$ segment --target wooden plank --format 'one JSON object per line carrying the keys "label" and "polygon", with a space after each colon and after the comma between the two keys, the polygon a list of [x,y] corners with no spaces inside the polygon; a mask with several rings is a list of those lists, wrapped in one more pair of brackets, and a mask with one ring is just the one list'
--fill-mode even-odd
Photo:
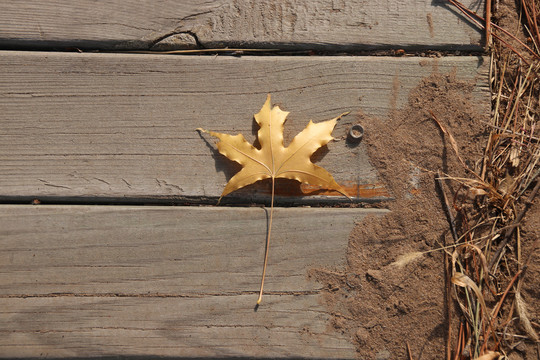
{"label": "wooden plank", "polygon": [[[0,5],[0,46],[15,48],[26,47],[35,48],[70,47],[106,49],[149,49],[156,45],[160,48],[171,49],[195,47],[230,47],[300,49],[298,48],[351,50],[358,49],[403,48],[408,49],[481,50],[481,31],[445,1],[421,0],[348,1],[342,0],[290,0],[277,2],[270,0],[225,0],[213,1],[193,0],[180,2],[172,0],[151,1],[117,0],[100,3],[88,0],[74,2],[66,0],[46,1],[2,1]],[[483,1],[465,0],[463,4],[483,15]]]}
{"label": "wooden plank", "polygon": [[177,298],[139,297],[116,298],[108,297],[57,297],[16,299],[0,297],[0,358],[40,358],[120,356],[170,356],[176,358],[275,358],[356,359],[355,346],[342,334],[329,327],[330,315],[320,302],[320,295],[268,295],[257,312],[253,312],[253,296],[243,295],[226,297]]}
{"label": "wooden plank", "polygon": [[[60,206],[1,205],[0,210],[0,296],[44,295],[53,293],[134,295],[141,294],[169,294],[188,296],[252,293],[255,302],[261,274],[267,227],[267,208],[185,207]],[[344,264],[348,236],[355,222],[369,214],[380,214],[385,210],[369,209],[299,208],[275,208],[273,237],[265,288],[271,293],[293,293],[318,291],[320,287],[307,277],[307,271],[314,267],[332,267]]]}
{"label": "wooden plank", "polygon": [[1,205],[0,210],[0,344],[0,357],[61,357],[137,355],[200,357],[274,357],[355,358],[354,347],[345,336],[329,328],[330,310],[323,305],[322,286],[309,277],[313,269],[338,269],[344,266],[348,237],[355,223],[367,215],[383,214],[385,210],[318,208],[277,208],[275,212],[272,244],[265,287],[268,291],[258,312],[253,311],[260,279],[264,249],[267,212],[261,208],[74,206],[43,206]]}
{"label": "wooden plank", "polygon": [[[350,196],[361,202],[384,199],[387,195],[378,182],[376,171],[369,163],[364,144],[353,146],[345,141],[348,127],[358,122],[358,113],[384,118],[389,113],[406,105],[409,92],[430,74],[455,72],[458,79],[475,83],[478,109],[489,111],[488,62],[479,57],[418,58],[350,57],[179,57],[159,55],[80,54],[65,53],[3,52],[0,58],[0,174],[0,200],[60,197],[183,199],[218,198],[224,185],[239,167],[216,152],[213,138],[199,136],[195,129],[201,127],[223,132],[243,133],[251,143],[255,132],[253,114],[259,111],[269,92],[273,95],[273,101],[290,113],[285,129],[286,143],[306,126],[308,120],[321,121],[346,111],[353,113],[340,121],[332,135],[338,139],[314,157],[319,165],[329,170],[340,184],[347,186]],[[256,201],[261,189],[252,188],[235,195],[246,201]],[[300,194],[291,183],[286,183],[282,196]],[[263,199],[268,199],[270,187],[263,185]],[[334,196],[335,201],[344,201],[342,196]]]}

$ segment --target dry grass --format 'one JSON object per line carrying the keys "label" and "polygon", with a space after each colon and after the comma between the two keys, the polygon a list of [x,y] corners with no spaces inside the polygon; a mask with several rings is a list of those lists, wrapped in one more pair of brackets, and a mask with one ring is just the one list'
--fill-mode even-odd
{"label": "dry grass", "polygon": [[[524,251],[520,225],[540,187],[540,125],[538,121],[540,86],[540,34],[539,30],[540,6],[533,0],[521,0],[522,31],[529,38],[523,42],[509,31],[489,22],[466,9],[458,1],[448,0],[486,29],[486,34],[494,37],[491,43],[491,83],[493,98],[493,112],[490,123],[490,131],[483,156],[472,169],[461,162],[471,177],[467,178],[437,177],[442,199],[450,224],[449,238],[445,247],[447,253],[448,297],[458,304],[461,313],[457,315],[458,329],[450,322],[449,334],[455,332],[456,336],[449,335],[447,359],[491,359],[504,358],[522,342],[538,345],[538,335],[529,318],[526,304],[521,294],[522,283],[526,280],[528,260],[539,245],[538,239]],[[433,115],[460,160],[455,140],[440,121]],[[444,183],[450,181],[456,182],[460,189],[450,197]],[[417,254],[408,258],[404,256],[404,261],[416,258]],[[527,279],[534,282],[538,279]]]}

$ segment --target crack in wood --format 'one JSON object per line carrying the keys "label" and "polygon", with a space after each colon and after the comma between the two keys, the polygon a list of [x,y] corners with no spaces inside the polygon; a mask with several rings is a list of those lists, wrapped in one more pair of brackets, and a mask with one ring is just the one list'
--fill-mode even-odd
{"label": "crack in wood", "polygon": [[49,186],[51,187],[67,189],[71,190],[71,188],[67,186],[52,184],[47,181],[42,179],[38,179],[38,181],[42,182],[45,186]]}

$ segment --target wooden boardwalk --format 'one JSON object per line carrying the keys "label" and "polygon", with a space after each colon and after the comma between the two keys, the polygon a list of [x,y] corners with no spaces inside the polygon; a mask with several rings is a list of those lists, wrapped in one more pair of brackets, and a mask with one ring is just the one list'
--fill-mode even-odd
{"label": "wooden boardwalk", "polygon": [[[260,205],[269,202],[269,187],[264,182],[236,192],[223,201],[225,206],[215,206],[224,185],[239,168],[215,151],[214,140],[195,131],[197,126],[222,132],[243,133],[250,142],[254,140],[253,118],[270,92],[274,103],[290,113],[285,128],[286,143],[312,119],[316,122],[350,111],[338,124],[332,135],[337,139],[313,158],[346,188],[354,203],[371,203],[391,200],[367,156],[365,141],[356,146],[347,141],[348,130],[364,115],[382,119],[406,106],[410,92],[432,73],[451,73],[475,86],[474,95],[479,107],[489,110],[488,63],[478,56],[417,57],[351,56],[343,52],[402,49],[409,51],[481,52],[482,34],[443,1],[269,1],[240,0],[200,1],[110,1],[105,5],[91,1],[2,1],[0,10],[0,358],[67,358],[125,356],[196,358],[355,358],[355,347],[350,338],[330,328],[331,311],[321,301],[326,289],[310,275],[315,271],[332,271],[344,267],[349,233],[363,217],[382,215],[386,210],[351,208],[341,195],[287,182],[278,187],[278,205],[288,205],[276,209],[264,304],[254,313],[264,252],[268,212]],[[210,51],[208,55],[172,55],[126,52],[135,51],[226,48],[268,49],[263,55]],[[304,56],[290,51],[319,50],[331,55]],[[482,13],[476,1],[465,4]],[[287,51],[288,57],[272,49]]]}

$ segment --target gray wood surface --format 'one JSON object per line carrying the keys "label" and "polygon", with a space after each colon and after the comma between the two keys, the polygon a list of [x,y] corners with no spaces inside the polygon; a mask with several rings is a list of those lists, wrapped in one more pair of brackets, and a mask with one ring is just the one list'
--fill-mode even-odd
{"label": "gray wood surface", "polygon": [[[384,119],[389,113],[406,105],[409,92],[433,72],[446,73],[456,71],[457,78],[475,83],[478,108],[489,112],[488,65],[484,58],[472,57],[421,58],[349,57],[200,57],[192,56],[2,52],[0,59],[0,200],[27,199],[48,197],[67,198],[74,197],[130,199],[208,199],[215,202],[229,178],[238,170],[237,165],[216,152],[214,138],[200,135],[194,130],[199,127],[221,132],[242,133],[252,143],[255,131],[253,116],[262,106],[269,92],[273,102],[290,113],[285,128],[286,143],[306,126],[309,120],[322,121],[347,111],[352,113],[340,120],[332,135],[337,139],[313,157],[317,164],[325,168],[359,201],[381,200],[386,196],[367,157],[364,143],[352,147],[345,139],[348,127],[358,122],[359,113]],[[235,196],[247,201],[269,197],[269,183],[239,191]],[[295,184],[287,183],[277,190],[284,198],[294,193]],[[345,200],[342,196],[328,196],[324,199]],[[294,201],[310,201],[311,196],[301,200],[296,196]],[[313,189],[303,187],[308,194]]]}
{"label": "gray wood surface", "polygon": [[[0,205],[0,358],[133,356],[355,359],[356,353],[350,338],[331,328],[332,311],[324,303],[324,285],[309,275],[317,271],[340,272],[344,267],[349,235],[355,223],[366,216],[383,214],[385,210],[341,208],[276,208],[263,306],[254,311],[264,254],[268,209],[258,208],[55,205],[4,205]],[[409,92],[430,74],[456,72],[458,79],[474,82],[479,111],[489,112],[488,65],[484,58],[464,57],[434,59],[410,57],[212,57],[117,54],[0,51],[0,202],[35,199],[86,202],[214,202],[238,167],[215,151],[215,139],[197,134],[195,127],[244,135],[250,142],[256,138],[253,118],[270,92],[274,103],[290,113],[285,130],[286,143],[311,120],[322,121],[351,110],[332,133],[336,139],[313,157],[317,164],[328,169],[356,202],[385,200],[389,198],[367,156],[364,142],[355,147],[346,141],[347,131],[363,114],[383,119],[406,106]],[[41,49],[162,50],[233,47],[271,49],[348,51],[380,49],[433,50],[481,50],[481,33],[443,0],[395,1],[294,0],[142,1],[42,1],[0,2],[0,49]],[[343,197],[291,182],[278,183],[278,203],[344,202]],[[260,183],[233,194],[228,200],[244,203],[269,200],[270,184]],[[465,0],[466,5],[482,14],[482,1]]]}
{"label": "gray wood surface", "polygon": [[205,297],[201,298],[157,297],[90,297],[0,298],[0,358],[84,358],[102,356],[144,356],[168,356],[176,358],[273,358],[356,359],[354,346],[345,336],[330,328],[330,315],[320,303],[320,295],[268,295],[257,312],[253,311],[254,295],[239,295],[227,297]]}
{"label": "gray wood surface", "polygon": [[[148,49],[157,44],[161,49],[236,46],[254,48],[363,49],[386,48],[462,50],[481,50],[481,32],[444,0],[390,0],[378,1],[356,0],[290,0],[277,2],[272,0],[230,0],[208,1],[199,0],[181,1],[167,0],[153,1],[117,0],[104,2],[59,0],[51,1],[0,1],[0,46],[15,47],[72,47],[106,49]],[[473,0],[464,0],[465,5],[483,15],[483,1]]]}
{"label": "gray wood surface", "polygon": [[323,305],[323,285],[308,276],[312,270],[339,271],[344,266],[348,237],[355,223],[365,216],[382,214],[385,210],[318,208],[277,208],[275,213],[266,284],[267,293],[259,310],[254,312],[263,261],[267,214],[263,208],[79,206],[45,206],[1,205],[0,210],[0,344],[0,357],[47,357],[121,355],[210,356],[354,358],[354,347],[345,336],[328,328],[331,311]]}
{"label": "gray wood surface", "polygon": [[[113,293],[124,294],[167,293],[186,295],[256,291],[261,273],[266,231],[268,209],[233,207],[133,207],[111,206],[42,206],[0,205],[0,261],[5,267],[0,276],[0,295],[67,293]],[[273,241],[266,287],[269,292],[314,290],[314,285],[306,276],[306,268],[330,265],[342,264],[345,255],[348,235],[356,219],[371,213],[380,214],[382,210],[317,208],[276,208],[274,214]]]}

